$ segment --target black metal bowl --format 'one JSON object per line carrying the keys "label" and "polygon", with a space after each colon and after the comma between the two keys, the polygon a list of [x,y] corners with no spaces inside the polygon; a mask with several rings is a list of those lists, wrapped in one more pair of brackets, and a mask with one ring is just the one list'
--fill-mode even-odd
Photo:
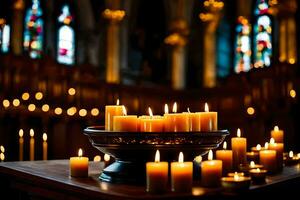
{"label": "black metal bowl", "polygon": [[170,162],[178,159],[178,155],[181,150],[184,154],[185,160],[191,160],[198,155],[204,155],[211,149],[217,148],[224,140],[227,135],[229,135],[229,131],[225,130],[221,130],[209,132],[163,132],[159,133],[149,132],[120,132],[106,131],[100,126],[95,126],[84,129],[84,134],[87,135],[92,145],[102,152],[110,155],[116,159],[116,162],[104,169],[99,179],[110,182],[133,182],[131,183],[140,182],[141,176],[138,172],[145,174],[145,163],[154,160],[155,151],[160,149],[161,160],[168,161]]}

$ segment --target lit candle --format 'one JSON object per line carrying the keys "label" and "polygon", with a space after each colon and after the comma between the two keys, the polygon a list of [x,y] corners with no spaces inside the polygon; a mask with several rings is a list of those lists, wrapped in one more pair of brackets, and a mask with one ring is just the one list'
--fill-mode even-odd
{"label": "lit candle", "polygon": [[266,150],[265,149],[263,146],[262,148],[260,144],[257,144],[256,147],[253,147],[252,146],[251,151],[256,152],[258,152],[262,150]]}
{"label": "lit candle", "polygon": [[160,116],[153,116],[153,113],[150,107],[148,108],[149,116],[140,118],[140,131],[143,132],[163,132],[164,124],[164,119]]}
{"label": "lit candle", "polygon": [[109,105],[105,106],[105,130],[110,131],[114,130],[113,129],[113,120],[114,116],[119,116],[123,115],[123,106],[121,105],[119,105],[119,98],[117,101],[117,105]]}
{"label": "lit candle", "polygon": [[106,154],[104,154],[104,164],[106,168],[110,163],[111,161],[111,159],[110,155]]}
{"label": "lit candle", "polygon": [[237,137],[235,137],[231,139],[233,155],[233,165],[234,169],[238,169],[240,164],[245,164],[247,159],[246,158],[247,138],[241,137],[241,133],[240,129],[237,129]]}
{"label": "lit candle", "polygon": [[30,154],[29,158],[30,156],[30,161],[33,161],[34,159],[34,155],[35,151],[34,153],[35,145],[34,134],[34,130],[32,129],[30,129]]}
{"label": "lit candle", "polygon": [[171,181],[172,191],[177,192],[187,192],[191,191],[192,187],[193,177],[193,163],[191,162],[184,162],[183,152],[180,152],[178,162],[172,162],[171,165]]}
{"label": "lit candle", "polygon": [[263,150],[259,152],[260,162],[269,173],[273,173],[276,172],[277,166],[276,155],[276,151],[274,150]]}
{"label": "lit candle", "polygon": [[283,168],[283,158],[284,144],[282,143],[275,143],[275,142],[274,138],[271,138],[270,141],[268,149],[273,150],[277,151],[276,152],[277,167],[277,171],[281,171]]}
{"label": "lit candle", "polygon": [[274,138],[275,142],[278,143],[284,143],[284,131],[279,129],[278,125],[277,127],[276,125],[273,130],[271,132],[271,138]]}
{"label": "lit candle", "polygon": [[247,155],[247,161],[250,162],[252,161],[259,162],[259,153],[257,152],[251,151],[253,152],[247,152],[246,157]]}
{"label": "lit candle", "polygon": [[200,115],[202,115],[198,112],[195,113],[191,112],[190,111],[188,107],[187,111],[188,109],[188,112],[182,112],[187,115],[189,119],[189,131],[195,131],[193,132],[199,131],[201,130],[200,125]]}
{"label": "lit candle", "polygon": [[293,152],[294,151],[290,151],[288,155],[285,159],[285,165],[289,166],[297,164],[300,162],[300,157],[297,153],[296,157]]}
{"label": "lit candle", "polygon": [[218,113],[216,112],[211,112],[210,113],[209,108],[207,103],[205,103],[205,112],[200,112],[200,123],[201,131],[216,131],[218,128],[217,122],[218,120]]}
{"label": "lit candle", "polygon": [[123,115],[121,116],[114,116],[113,119],[113,131],[126,132],[126,131],[131,132],[135,132],[137,131],[138,119],[136,115],[127,115],[127,112],[125,106],[122,106],[122,110]]}
{"label": "lit candle", "polygon": [[165,116],[165,127],[166,131],[171,132],[188,132],[189,130],[189,116],[183,113],[177,113],[177,103],[175,102],[172,109],[173,113],[165,113],[164,118]]}
{"label": "lit candle", "polygon": [[22,161],[24,160],[24,139],[23,137],[24,133],[23,129],[20,129],[19,132],[19,160]]}
{"label": "lit candle", "polygon": [[160,154],[158,150],[157,149],[155,156],[155,162],[147,162],[146,165],[146,173],[147,187],[147,191],[153,193],[162,193],[166,191],[167,190],[168,176],[168,162],[160,162]]}
{"label": "lit candle", "polygon": [[75,177],[87,177],[88,175],[88,161],[89,161],[88,157],[82,157],[83,153],[81,147],[78,152],[78,157],[71,157],[70,160],[70,176]]}
{"label": "lit candle", "polygon": [[245,173],[246,174],[250,173],[249,172],[249,170],[258,168],[262,169],[264,166],[259,164],[255,164],[255,162],[253,161],[251,161],[250,164],[244,164],[239,166],[239,170]]}
{"label": "lit candle", "polygon": [[43,136],[43,160],[47,160],[48,150],[47,138],[47,134],[45,133],[44,132],[42,138]]}
{"label": "lit candle", "polygon": [[265,183],[265,181],[267,170],[262,169],[258,168],[254,169],[252,169],[249,171],[252,181],[257,184],[264,183]]}
{"label": "lit candle", "polygon": [[249,177],[241,176],[240,177],[238,173],[235,173],[233,177],[224,177],[221,179],[222,187],[226,190],[230,192],[238,192],[248,190],[250,186],[251,180],[251,178]]}
{"label": "lit candle", "polygon": [[211,149],[208,154],[208,159],[207,161],[203,161],[201,167],[202,167],[201,174],[201,181],[203,186],[208,187],[216,187],[220,185],[220,179],[222,176],[222,161],[220,160],[213,160],[213,153]]}
{"label": "lit candle", "polygon": [[227,150],[227,143],[226,140],[223,144],[223,150],[217,150],[216,153],[216,159],[218,160],[222,160],[223,164],[223,174],[226,174],[232,170],[232,150]]}
{"label": "lit candle", "polygon": [[0,156],[0,160],[2,163],[5,159],[5,150],[4,146],[1,145],[0,148],[0,153],[1,151]]}

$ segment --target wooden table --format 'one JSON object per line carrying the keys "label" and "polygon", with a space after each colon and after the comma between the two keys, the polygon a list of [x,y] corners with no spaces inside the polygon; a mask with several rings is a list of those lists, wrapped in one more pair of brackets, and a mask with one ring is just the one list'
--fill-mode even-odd
{"label": "wooden table", "polygon": [[68,160],[53,160],[51,161],[38,161],[12,162],[0,163],[0,197],[5,194],[10,196],[10,199],[28,199],[29,196],[32,199],[235,199],[239,198],[248,199],[252,199],[259,195],[266,195],[275,197],[286,194],[298,194],[300,187],[300,165],[284,168],[283,172],[277,175],[268,177],[266,184],[260,185],[252,185],[249,191],[245,193],[236,195],[228,195],[223,193],[221,188],[217,188],[211,189],[198,186],[194,186],[192,192],[187,194],[176,194],[171,192],[161,195],[152,195],[144,191],[146,186],[140,186],[116,184],[112,184],[99,181],[98,177],[105,164],[90,162],[89,169],[89,178],[73,178],[69,177]]}

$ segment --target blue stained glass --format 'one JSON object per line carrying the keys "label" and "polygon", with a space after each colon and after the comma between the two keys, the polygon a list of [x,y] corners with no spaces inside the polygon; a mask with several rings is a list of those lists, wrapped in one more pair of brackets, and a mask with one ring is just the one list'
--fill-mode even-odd
{"label": "blue stained glass", "polygon": [[58,42],[57,61],[60,63],[70,65],[74,64],[75,60],[75,33],[73,28],[71,25],[72,21],[73,23],[73,18],[70,12],[69,6],[65,5],[62,8],[62,12],[58,18],[58,23],[59,21],[60,25],[58,32]]}
{"label": "blue stained glass", "polygon": [[0,28],[0,51],[3,53],[7,53],[9,51],[10,39],[10,26],[6,24],[5,24],[1,27]]}
{"label": "blue stained glass", "polygon": [[43,40],[44,22],[42,18],[43,13],[41,8],[40,1],[38,0],[32,0],[32,6],[26,10],[25,21],[24,42],[23,43],[24,49],[27,53],[28,51],[29,56],[34,59],[39,58],[41,57],[43,48]]}

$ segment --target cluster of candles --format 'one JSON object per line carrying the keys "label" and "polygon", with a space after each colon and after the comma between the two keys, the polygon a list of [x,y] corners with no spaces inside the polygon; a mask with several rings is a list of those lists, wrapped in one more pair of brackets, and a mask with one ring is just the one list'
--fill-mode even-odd
{"label": "cluster of candles", "polygon": [[149,115],[138,116],[136,115],[127,115],[126,109],[124,105],[119,105],[119,99],[116,105],[107,105],[105,108],[105,130],[110,131],[115,131],[122,132],[126,131],[133,132],[178,132],[201,131],[213,131],[217,130],[217,112],[210,112],[209,108],[207,103],[205,103],[205,112],[190,112],[188,108],[187,112],[177,113],[177,104],[176,102],[173,104],[172,113],[169,113],[169,108],[167,104],[165,104],[164,109],[164,116],[154,115],[150,107],[148,109]]}
{"label": "cluster of candles", "polygon": [[[216,160],[213,160],[213,153],[210,149],[208,156],[208,160],[200,163],[201,175],[201,185],[207,187],[216,187],[222,185],[223,187],[231,189],[245,187],[249,187],[251,180],[255,183],[264,183],[267,174],[273,174],[281,171],[283,167],[284,153],[283,154],[284,149],[283,140],[284,132],[276,126],[271,132],[271,138],[270,143],[266,143],[265,147],[261,147],[260,145],[251,148],[252,152],[247,152],[247,139],[241,136],[241,132],[239,128],[237,132],[237,137],[232,137],[231,142],[232,150],[227,150],[227,143],[223,142],[223,149],[216,151]],[[146,163],[147,191],[154,193],[160,193],[167,190],[168,176],[168,162],[160,162],[159,157],[159,151],[157,151],[155,157],[155,162],[150,162]],[[187,192],[192,189],[193,173],[193,166],[192,162],[183,162],[183,153],[180,153],[178,162],[171,162],[171,190],[177,192]],[[286,164],[294,164],[299,163],[300,155],[294,156],[292,151],[286,158]],[[253,160],[257,160],[260,164],[256,164]],[[251,161],[248,162],[250,157]]]}

